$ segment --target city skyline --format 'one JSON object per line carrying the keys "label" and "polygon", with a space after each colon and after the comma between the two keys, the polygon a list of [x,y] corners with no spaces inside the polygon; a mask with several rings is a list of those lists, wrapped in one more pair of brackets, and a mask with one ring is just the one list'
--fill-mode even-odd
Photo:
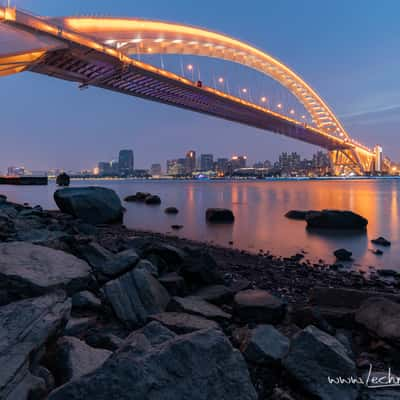
{"label": "city skyline", "polygon": [[[2,145],[4,153],[0,162],[0,170],[5,170],[10,164],[28,165],[33,169],[50,169],[57,164],[66,169],[76,166],[81,169],[96,164],[98,158],[111,159],[115,150],[123,147],[141,149],[137,154],[137,165],[146,168],[152,163],[167,159],[173,148],[180,154],[190,148],[196,148],[199,153],[207,153],[211,142],[217,153],[232,155],[239,149],[255,161],[286,151],[296,151],[305,157],[317,150],[311,146],[285,138],[221,120],[94,89],[79,91],[74,84],[48,79],[35,74],[24,73],[3,79],[0,94],[4,116],[2,129],[5,133]],[[328,6],[333,18],[328,24],[340,24],[342,30],[322,29],[322,22],[312,22],[317,25],[303,26],[300,32],[295,31],[303,19],[312,20],[313,1],[301,6],[301,10],[293,10],[289,1],[269,7],[258,1],[243,14],[238,6],[233,5],[225,19],[219,19],[212,13],[197,14],[186,2],[176,1],[173,8],[162,3],[131,5],[123,1],[110,2],[99,1],[95,3],[99,13],[118,15],[134,15],[159,19],[168,19],[206,26],[240,37],[280,58],[315,86],[343,120],[346,128],[357,138],[373,146],[379,139],[386,153],[397,162],[400,149],[395,141],[399,119],[399,84],[391,79],[389,73],[400,65],[399,56],[389,54],[395,44],[393,40],[399,28],[393,16],[393,10],[399,8],[395,2],[387,1],[383,7],[372,5],[374,13],[340,1]],[[17,5],[45,15],[83,14],[93,10],[93,5],[83,5],[72,0],[67,5],[44,1],[18,1]],[[288,25],[284,32],[279,30],[278,17],[284,15]],[[246,76],[238,74],[232,77],[246,84]],[[312,39],[317,27],[321,45]],[[220,4],[212,4],[213,9],[225,9],[223,0]],[[387,62],[383,65],[376,60],[385,58]],[[19,116],[20,109],[24,109],[24,119]],[[89,151],[95,142],[96,152]],[[369,43],[368,49],[363,45],[364,41]],[[342,63],[334,62],[338,56]],[[259,17],[265,13],[265,21]]]}

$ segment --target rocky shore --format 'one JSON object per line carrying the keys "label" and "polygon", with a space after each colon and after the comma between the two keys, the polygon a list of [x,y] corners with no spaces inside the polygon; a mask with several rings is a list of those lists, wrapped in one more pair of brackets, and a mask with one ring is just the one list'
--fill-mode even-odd
{"label": "rocky shore", "polygon": [[[57,204],[63,212],[15,204],[0,195],[0,362],[0,399],[20,400],[113,399],[168,400],[245,399],[303,400],[316,398],[325,400],[348,399],[374,400],[400,398],[400,388],[384,385],[390,366],[392,375],[400,374],[400,275],[394,271],[390,274],[365,274],[336,265],[310,264],[303,253],[281,258],[262,252],[254,254],[154,233],[130,230],[121,224],[122,206],[116,195],[99,190],[65,189],[56,195]],[[377,389],[368,388],[378,381],[385,387]]]}

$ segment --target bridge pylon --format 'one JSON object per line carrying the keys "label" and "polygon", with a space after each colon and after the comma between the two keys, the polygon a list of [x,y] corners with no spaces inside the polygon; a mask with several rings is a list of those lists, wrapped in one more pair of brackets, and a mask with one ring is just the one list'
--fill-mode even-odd
{"label": "bridge pylon", "polygon": [[358,151],[356,148],[349,148],[347,149],[341,149],[333,150],[329,152],[331,164],[332,173],[336,176],[343,175],[347,175],[351,173],[358,175],[363,175],[372,173],[374,171],[375,163],[375,157],[371,153]]}

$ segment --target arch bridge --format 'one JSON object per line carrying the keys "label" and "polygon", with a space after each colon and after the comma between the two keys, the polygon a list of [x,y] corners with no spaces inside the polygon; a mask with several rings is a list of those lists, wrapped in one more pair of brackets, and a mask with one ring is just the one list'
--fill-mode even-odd
{"label": "arch bridge", "polygon": [[[219,33],[197,27],[167,22],[129,18],[81,17],[48,18],[34,16],[18,9],[0,7],[0,76],[26,71],[44,74],[57,78],[78,82],[80,87],[95,86],[215,116],[281,134],[327,149],[330,153],[334,174],[353,172],[360,175],[383,169],[380,148],[371,149],[353,140],[328,105],[313,88],[291,69],[267,53],[241,41]],[[211,57],[238,63],[258,71],[275,80],[293,94],[308,112],[313,122],[309,124],[276,112],[268,108],[204,85],[199,81],[194,81],[132,58],[135,54],[179,54]]]}

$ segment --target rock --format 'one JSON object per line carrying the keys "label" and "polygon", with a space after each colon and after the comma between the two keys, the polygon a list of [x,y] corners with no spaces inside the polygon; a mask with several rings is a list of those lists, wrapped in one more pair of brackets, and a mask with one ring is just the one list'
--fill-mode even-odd
{"label": "rock", "polygon": [[69,214],[84,221],[95,225],[99,224],[118,223],[122,221],[123,215],[123,210],[120,199],[113,190],[107,188],[97,187],[81,187],[77,188],[66,188],[57,190],[54,194],[54,199],[61,212]]}
{"label": "rock", "polygon": [[180,211],[175,207],[168,207],[163,211],[167,214],[176,214]]}
{"label": "rock", "polygon": [[117,317],[129,327],[133,327],[143,325],[147,319],[149,315],[163,312],[169,302],[170,298],[165,288],[151,275],[147,271],[140,269],[135,269],[104,285],[104,291],[114,310]]}
{"label": "rock", "polygon": [[138,192],[134,195],[130,195],[125,197],[124,200],[126,202],[144,202],[147,197],[151,196],[151,194],[146,192]]}
{"label": "rock", "polygon": [[92,281],[90,273],[90,268],[88,264],[74,256],[64,252],[45,247],[22,242],[0,243],[0,291],[5,291],[9,302],[18,299],[38,296],[47,293],[56,289],[65,289],[70,295],[76,292],[87,289]]}
{"label": "rock", "polygon": [[321,211],[310,212],[306,214],[306,220],[308,229],[309,228],[336,229],[353,230],[365,230],[368,223],[368,220],[361,216],[357,214],[350,211],[328,210],[323,210]]}
{"label": "rock", "polygon": [[[178,248],[174,246],[160,242],[152,240],[143,243],[138,250],[142,257],[148,259],[152,262],[151,256],[157,256],[161,258],[171,270],[177,267],[182,264],[186,256],[185,252]],[[160,267],[158,272],[161,272]]]}
{"label": "rock", "polygon": [[173,297],[168,305],[167,311],[176,312],[181,312],[199,316],[210,319],[218,321],[226,321],[231,318],[230,314],[223,311],[218,307],[199,298],[191,296],[187,297]]}
{"label": "rock", "polygon": [[149,260],[143,259],[137,263],[137,264],[135,268],[137,269],[141,269],[146,271],[155,277],[158,278],[159,274],[158,272],[158,268],[151,262]]}
{"label": "rock", "polygon": [[145,198],[145,204],[152,205],[157,205],[161,204],[161,200],[159,196],[155,195],[150,195]]}
{"label": "rock", "polygon": [[173,224],[175,225],[171,225],[171,228],[174,230],[179,230],[183,228],[185,226],[181,225],[177,225]]}
{"label": "rock", "polygon": [[200,286],[225,283],[219,269],[215,260],[208,251],[200,248],[192,247],[185,247],[185,255],[180,269],[180,273],[190,285],[196,287]]}
{"label": "rock", "polygon": [[163,275],[159,278],[159,282],[167,289],[168,293],[172,296],[183,296],[185,293],[185,282],[183,278],[176,273],[175,272],[171,272]]}
{"label": "rock", "polygon": [[58,340],[56,346],[54,363],[56,370],[56,376],[60,384],[62,384],[73,379],[76,379],[93,371],[102,365],[112,353],[111,351],[93,348],[89,346],[84,342],[74,337],[63,336]]}
{"label": "rock", "polygon": [[305,220],[306,218],[307,213],[311,212],[310,211],[296,210],[289,210],[285,215],[286,218],[298,220]]}
{"label": "rock", "polygon": [[66,187],[70,185],[70,178],[66,173],[62,173],[56,177],[56,183],[58,186],[62,186]]}
{"label": "rock", "polygon": [[234,219],[234,215],[232,211],[228,209],[218,208],[208,208],[206,211],[206,218],[207,222],[214,223],[233,223],[235,218]]}
{"label": "rock", "polygon": [[223,285],[209,285],[211,286],[206,286],[200,289],[193,293],[193,296],[199,297],[206,301],[211,303],[217,305],[227,304],[231,302],[233,298],[233,291],[229,288]]}
{"label": "rock", "polygon": [[384,247],[391,246],[391,242],[383,237],[379,237],[375,239],[372,239],[371,241],[372,243],[377,245],[386,246]]}
{"label": "rock", "polygon": [[400,344],[400,304],[391,301],[383,298],[370,298],[361,304],[360,308],[356,313],[355,318],[357,322],[365,327],[370,332],[383,339],[388,340],[397,344]]}
{"label": "rock", "polygon": [[250,331],[249,336],[240,349],[247,360],[254,363],[262,364],[281,361],[286,355],[289,349],[289,339],[283,335],[271,325],[260,325]]}
{"label": "rock", "polygon": [[306,391],[311,395],[323,400],[355,400],[358,395],[358,387],[355,385],[329,383],[329,379],[339,379],[339,377],[357,377],[357,373],[355,364],[353,360],[349,358],[345,348],[338,340],[313,326],[309,326],[295,335],[292,339],[288,355],[283,361],[283,365],[301,386]]}
{"label": "rock", "polygon": [[88,291],[82,291],[84,292],[79,292],[73,295],[72,298],[72,305],[73,309],[86,310],[98,310],[102,308],[101,300],[92,293]]}
{"label": "rock", "polygon": [[273,324],[279,322],[284,318],[286,311],[286,303],[269,293],[268,291],[256,289],[251,289],[238,292],[234,297],[234,312],[243,322],[250,322],[269,323]]}
{"label": "rock", "polygon": [[320,309],[317,307],[304,306],[306,307],[294,307],[291,314],[293,318],[293,322],[302,329],[308,327],[306,326],[312,325],[331,335],[335,335],[335,330],[325,319],[321,313]]}
{"label": "rock", "polygon": [[18,301],[0,308],[0,366],[0,398],[10,400],[27,400],[34,391],[46,391],[44,380],[33,376],[30,371],[34,369],[32,363],[36,358],[38,354],[49,339],[57,335],[62,329],[70,314],[70,302],[67,298],[65,292],[60,291],[40,297]]}
{"label": "rock", "polygon": [[333,253],[337,260],[342,261],[351,261],[352,259],[352,252],[349,251],[343,248],[337,250]]}
{"label": "rock", "polygon": [[383,251],[379,249],[374,249],[372,250],[373,254],[378,255],[383,255]]}
{"label": "rock", "polygon": [[109,350],[114,351],[118,349],[124,342],[124,340],[117,336],[111,333],[103,332],[96,332],[98,333],[93,333],[85,337],[87,344],[95,348],[100,348]]}
{"label": "rock", "polygon": [[160,323],[177,334],[185,334],[204,329],[218,329],[219,325],[215,322],[205,318],[198,316],[185,313],[171,312],[166,312],[164,313],[156,314],[149,317],[149,321],[156,321]]}
{"label": "rock", "polygon": [[94,327],[97,321],[97,318],[92,316],[93,317],[78,317],[80,318],[71,317],[68,321],[67,325],[65,327],[63,333],[64,336],[80,336],[86,332],[91,328]]}
{"label": "rock", "polygon": [[41,365],[37,365],[39,366],[35,366],[32,372],[33,375],[41,379],[44,383],[46,394],[46,395],[50,392],[55,388],[55,380],[51,372],[46,368]]}
{"label": "rock", "polygon": [[250,379],[246,364],[238,351],[233,349],[228,339],[219,330],[204,330],[172,338],[153,345],[146,338],[145,334],[141,334],[141,339],[136,335],[121,349],[114,354],[98,369],[90,374],[70,382],[51,393],[48,400],[76,400],[86,399],[107,400],[111,399],[126,400],[138,399],[155,400],[189,399],[194,400],[216,399],[221,400],[256,400],[257,395]]}
{"label": "rock", "polygon": [[390,269],[377,269],[376,272],[379,275],[385,277],[399,277],[400,275],[400,273],[397,271]]}

